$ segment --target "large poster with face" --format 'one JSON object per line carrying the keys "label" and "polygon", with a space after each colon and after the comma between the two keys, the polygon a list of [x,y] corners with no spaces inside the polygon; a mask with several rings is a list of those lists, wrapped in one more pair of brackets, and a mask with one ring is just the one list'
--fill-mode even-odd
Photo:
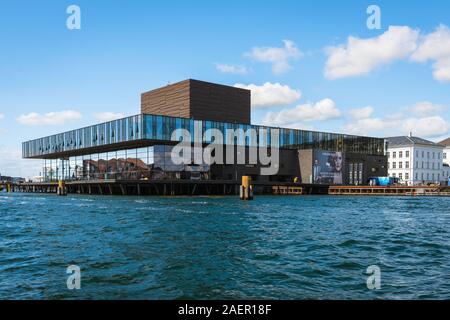
{"label": "large poster with face", "polygon": [[344,157],[342,152],[327,151],[321,150],[314,150],[313,157],[313,183],[322,184],[343,184],[343,179]]}

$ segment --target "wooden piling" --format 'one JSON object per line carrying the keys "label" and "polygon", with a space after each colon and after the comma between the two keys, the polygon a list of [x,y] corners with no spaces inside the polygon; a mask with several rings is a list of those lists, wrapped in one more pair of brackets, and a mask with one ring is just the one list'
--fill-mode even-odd
{"label": "wooden piling", "polygon": [[253,188],[251,184],[251,177],[249,176],[242,176],[242,184],[240,187],[240,199],[243,200],[253,200]]}
{"label": "wooden piling", "polygon": [[67,189],[65,183],[65,181],[61,180],[58,181],[57,194],[59,196],[67,196]]}

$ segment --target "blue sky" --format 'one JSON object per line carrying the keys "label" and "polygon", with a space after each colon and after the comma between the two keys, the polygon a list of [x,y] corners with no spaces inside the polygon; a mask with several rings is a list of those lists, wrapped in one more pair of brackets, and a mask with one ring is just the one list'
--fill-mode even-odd
{"label": "blue sky", "polygon": [[[25,175],[18,160],[22,141],[96,123],[102,119],[139,113],[140,93],[161,86],[188,78],[258,88],[252,115],[253,123],[379,136],[413,133],[436,141],[449,135],[450,77],[450,4],[446,1],[297,1],[101,1],[18,1],[0,1],[0,174]],[[68,30],[66,8],[73,3],[81,8],[81,30]],[[368,16],[366,9],[373,3],[381,8],[381,30],[368,30],[366,23]],[[349,35],[356,41],[348,42]]]}

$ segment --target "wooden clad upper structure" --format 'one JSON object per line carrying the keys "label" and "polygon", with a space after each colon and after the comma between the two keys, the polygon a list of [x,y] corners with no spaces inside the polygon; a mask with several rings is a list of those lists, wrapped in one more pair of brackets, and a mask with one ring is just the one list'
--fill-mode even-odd
{"label": "wooden clad upper structure", "polygon": [[187,118],[191,118],[197,120],[206,120],[235,123],[250,124],[251,120],[251,96],[249,90],[196,80],[189,79],[141,94],[141,112],[145,114],[152,114]]}

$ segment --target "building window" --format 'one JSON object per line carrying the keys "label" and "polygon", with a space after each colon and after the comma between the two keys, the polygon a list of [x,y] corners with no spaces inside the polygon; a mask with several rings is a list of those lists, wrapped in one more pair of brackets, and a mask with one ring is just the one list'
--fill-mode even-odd
{"label": "building window", "polygon": [[395,169],[396,169],[396,162],[393,162],[392,164],[392,168]]}
{"label": "building window", "polygon": [[395,179],[396,175],[395,172],[394,174],[393,172],[392,177],[394,177]]}
{"label": "building window", "polygon": [[422,153],[422,158],[424,158],[425,154],[423,150]]}
{"label": "building window", "polygon": [[419,156],[419,152],[420,151],[416,150],[416,155],[417,159]]}
{"label": "building window", "polygon": [[408,151],[405,152],[406,156],[405,154],[406,158],[409,158],[410,154],[410,152]]}
{"label": "building window", "polygon": [[405,173],[405,180],[409,180],[409,173]]}
{"label": "building window", "polygon": [[409,169],[410,165],[410,163],[411,162],[407,161],[405,163],[405,168],[408,169]]}
{"label": "building window", "polygon": [[390,162],[388,162],[387,165],[388,165],[388,169],[390,169]]}
{"label": "building window", "polygon": [[401,151],[399,151],[399,158],[402,158],[403,156],[403,152]]}
{"label": "building window", "polygon": [[427,152],[427,157],[429,160],[430,156],[430,152]]}
{"label": "building window", "polygon": [[418,180],[418,173],[416,173],[415,176],[415,180]]}
{"label": "building window", "polygon": [[443,154],[443,159],[447,159],[447,154],[445,151]]}
{"label": "building window", "polygon": [[399,173],[399,179],[402,180],[403,178],[403,177],[402,173]]}
{"label": "building window", "polygon": [[403,162],[399,162],[399,169],[402,169],[403,167]]}
{"label": "building window", "polygon": [[396,158],[396,152],[393,152],[393,158]]}
{"label": "building window", "polygon": [[387,158],[390,158],[390,152],[387,152]]}

